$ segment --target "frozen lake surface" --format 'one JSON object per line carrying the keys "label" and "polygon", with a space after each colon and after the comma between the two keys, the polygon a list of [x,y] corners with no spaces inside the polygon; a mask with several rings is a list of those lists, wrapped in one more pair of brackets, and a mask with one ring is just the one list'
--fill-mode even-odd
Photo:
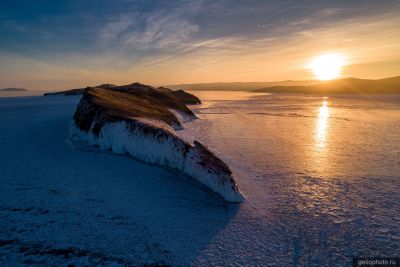
{"label": "frozen lake surface", "polygon": [[185,125],[185,130],[178,133],[186,138],[195,138],[203,142],[231,166],[241,189],[248,199],[241,205],[225,203],[192,180],[177,173],[68,140],[68,126],[79,97],[34,97],[0,98],[0,264],[109,265],[155,265],[167,264],[175,266],[350,266],[353,256],[397,256],[400,249],[400,128],[400,97],[395,95],[343,96],[282,95],[254,94],[242,92],[193,92],[203,100],[203,105],[191,107],[201,119]]}

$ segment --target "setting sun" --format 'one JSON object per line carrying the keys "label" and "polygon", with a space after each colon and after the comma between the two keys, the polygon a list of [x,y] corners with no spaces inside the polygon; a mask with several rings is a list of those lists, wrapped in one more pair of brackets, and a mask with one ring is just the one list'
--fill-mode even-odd
{"label": "setting sun", "polygon": [[324,54],[314,58],[309,66],[309,67],[313,72],[316,79],[321,80],[331,80],[340,77],[342,68],[344,65],[344,57],[338,54]]}

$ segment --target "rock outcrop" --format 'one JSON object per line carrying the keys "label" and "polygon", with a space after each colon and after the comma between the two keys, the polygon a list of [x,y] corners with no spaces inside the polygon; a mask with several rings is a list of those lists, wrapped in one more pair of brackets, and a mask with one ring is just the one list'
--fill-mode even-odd
{"label": "rock outcrop", "polygon": [[28,91],[27,89],[21,88],[2,88],[4,89],[0,89],[0,93],[1,91],[6,92],[21,92]]}
{"label": "rock outcrop", "polygon": [[239,190],[228,166],[206,147],[197,141],[190,143],[177,136],[174,131],[182,128],[182,121],[188,121],[196,119],[195,114],[184,104],[192,104],[201,103],[198,98],[183,91],[175,91],[165,88],[157,88],[137,83],[110,88],[89,87],[85,89],[81,100],[74,115],[70,130],[70,135],[73,139],[84,140],[103,149],[110,149],[116,153],[127,154],[146,162],[174,168],[195,179],[230,202],[243,202],[243,196]]}

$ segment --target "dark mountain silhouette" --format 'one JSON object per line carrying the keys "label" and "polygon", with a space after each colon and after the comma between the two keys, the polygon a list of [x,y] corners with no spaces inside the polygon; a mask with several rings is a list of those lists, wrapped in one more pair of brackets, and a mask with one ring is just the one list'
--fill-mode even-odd
{"label": "dark mountain silhouette", "polygon": [[318,84],[309,85],[305,86],[300,85],[286,86],[274,86],[262,88],[252,91],[257,92],[273,92],[296,93],[400,93],[400,76],[395,77],[373,80],[369,79],[347,78],[330,81],[321,82]]}
{"label": "dark mountain silhouette", "polygon": [[207,83],[187,84],[167,85],[168,88],[175,89],[179,89],[195,91],[251,91],[260,88],[275,86],[281,86],[302,85],[306,85],[317,84],[319,81],[312,80],[296,81],[289,80],[285,81],[260,82],[229,82]]}

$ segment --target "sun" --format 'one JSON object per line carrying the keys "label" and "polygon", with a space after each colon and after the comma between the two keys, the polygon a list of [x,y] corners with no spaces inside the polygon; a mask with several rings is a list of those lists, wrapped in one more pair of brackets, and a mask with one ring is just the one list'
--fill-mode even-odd
{"label": "sun", "polygon": [[342,67],[346,64],[343,56],[339,54],[323,54],[314,58],[309,65],[309,67],[313,72],[316,79],[321,80],[330,80],[335,79],[341,76]]}

